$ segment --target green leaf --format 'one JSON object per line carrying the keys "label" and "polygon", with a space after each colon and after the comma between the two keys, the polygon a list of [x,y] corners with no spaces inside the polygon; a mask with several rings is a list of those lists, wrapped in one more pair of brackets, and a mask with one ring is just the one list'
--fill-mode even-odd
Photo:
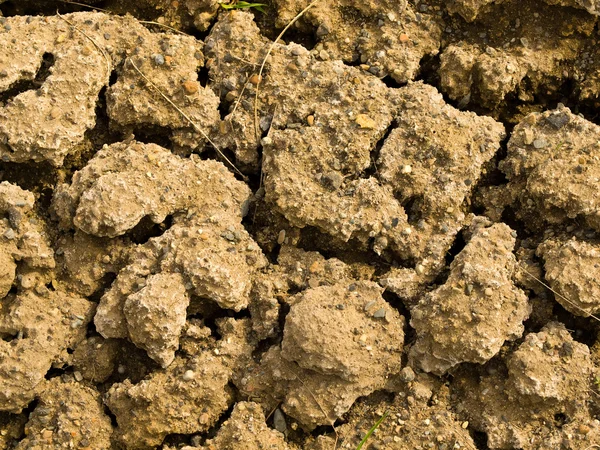
{"label": "green leaf", "polygon": [[261,3],[251,3],[243,1],[237,1],[239,2],[229,4],[223,3],[220,6],[227,10],[240,9],[246,9],[253,8],[263,13],[267,13],[266,12],[263,7],[268,5]]}
{"label": "green leaf", "polygon": [[358,446],[356,450],[361,450],[363,446],[367,441],[369,438],[373,433],[380,425],[386,418],[389,414],[389,411],[386,411],[383,415],[369,430],[365,436],[361,441]]}

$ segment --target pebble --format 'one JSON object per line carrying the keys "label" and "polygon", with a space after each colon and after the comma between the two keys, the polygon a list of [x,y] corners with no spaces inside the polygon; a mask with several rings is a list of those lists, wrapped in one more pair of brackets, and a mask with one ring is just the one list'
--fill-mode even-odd
{"label": "pebble", "polygon": [[383,308],[381,308],[377,310],[373,315],[374,318],[385,318],[386,316],[386,310]]}
{"label": "pebble", "polygon": [[183,83],[183,88],[186,94],[188,95],[192,95],[198,92],[199,88],[197,82],[195,81],[188,80]]}
{"label": "pebble", "polygon": [[195,378],[195,372],[191,370],[186,370],[183,375],[183,377],[182,377],[184,381],[189,381]]}
{"label": "pebble", "polygon": [[82,49],[81,53],[85,56],[87,56],[91,55],[92,51],[92,49],[89,45],[85,45]]}
{"label": "pebble", "polygon": [[11,240],[15,238],[15,232],[13,229],[9,229],[4,233],[4,237],[7,239]]}
{"label": "pebble", "polygon": [[53,435],[53,431],[47,429],[44,429],[43,433],[42,431],[42,437],[47,440],[51,439]]}
{"label": "pebble", "polygon": [[239,93],[235,90],[232,90],[228,92],[227,93],[225,96],[226,101],[231,102],[235,101],[238,97]]}
{"label": "pebble", "polygon": [[578,427],[578,432],[581,434],[588,434],[591,430],[589,426],[584,424],[580,424]]}
{"label": "pebble", "polygon": [[545,148],[548,144],[548,142],[544,139],[535,139],[533,142],[533,144],[534,148],[539,149]]}
{"label": "pebble", "polygon": [[559,113],[552,114],[545,119],[556,128],[559,129],[565,126],[570,120],[570,118],[568,114],[561,112],[557,112]]}
{"label": "pebble", "polygon": [[83,380],[83,376],[82,375],[79,371],[76,371],[73,373],[75,380],[79,382]]}
{"label": "pebble", "polygon": [[277,243],[280,245],[282,245],[285,241],[286,235],[286,231],[287,230],[283,229],[278,233]]}
{"label": "pebble", "polygon": [[324,24],[320,24],[316,31],[316,36],[319,38],[323,37],[329,34],[330,32],[329,28]]}
{"label": "pebble", "polygon": [[309,115],[307,118],[307,122],[309,126],[313,126],[314,125],[314,121],[315,121],[314,115]]}
{"label": "pebble", "polygon": [[284,414],[283,413],[278,407],[274,412],[273,417],[273,422],[274,428],[278,431],[284,434],[287,430],[287,426]]}
{"label": "pebble", "polygon": [[493,289],[488,287],[488,288],[485,289],[484,292],[485,295],[488,296],[488,297],[493,295]]}
{"label": "pebble", "polygon": [[406,174],[410,174],[412,171],[412,167],[409,165],[404,165],[401,170],[401,173]]}
{"label": "pebble", "polygon": [[403,382],[407,383],[415,380],[415,373],[411,367],[406,366],[401,370],[400,374],[400,378]]}
{"label": "pebble", "polygon": [[253,74],[248,80],[251,84],[256,85],[258,85],[261,80],[261,76],[260,78],[258,74]]}
{"label": "pebble", "polygon": [[156,54],[152,56],[152,57],[156,65],[164,65],[165,61],[165,59],[163,55],[161,54]]}
{"label": "pebble", "polygon": [[409,42],[410,39],[408,35],[403,33],[401,35],[400,33],[399,39],[401,43],[405,43]]}

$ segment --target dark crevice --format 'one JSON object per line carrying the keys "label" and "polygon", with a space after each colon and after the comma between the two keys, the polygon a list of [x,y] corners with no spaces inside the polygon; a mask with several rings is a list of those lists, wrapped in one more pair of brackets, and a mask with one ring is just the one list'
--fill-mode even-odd
{"label": "dark crevice", "polygon": [[407,348],[415,341],[417,337],[416,330],[411,327],[410,324],[411,315],[409,309],[399,296],[389,291],[385,291],[382,295],[385,300],[404,317],[404,344]]}
{"label": "dark crevice", "polygon": [[[207,29],[202,31],[197,28],[193,26],[180,30],[192,36],[199,41],[204,42],[209,35],[213,25],[216,21],[216,17],[211,24]],[[157,31],[164,33],[166,29],[163,27],[158,27]]]}
{"label": "dark crevice", "polygon": [[53,54],[47,52],[43,54],[41,64],[34,78],[30,80],[20,80],[15,83],[5,91],[0,93],[0,105],[7,104],[19,95],[27,91],[39,89],[51,74],[55,62],[55,58]]}
{"label": "dark crevice", "polygon": [[290,305],[284,302],[280,302],[280,305],[278,319],[278,329],[274,336],[261,340],[254,349],[252,353],[252,357],[255,362],[259,363],[262,357],[271,347],[280,345],[283,338],[282,330],[284,329],[286,318],[290,310]]}
{"label": "dark crevice", "polygon": [[379,158],[380,152],[385,142],[392,132],[392,131],[398,127],[397,121],[392,121],[385,131],[382,136],[373,147],[370,152],[370,165],[362,174],[361,178],[366,178],[377,177],[378,175],[377,163]]}
{"label": "dark crevice", "polygon": [[347,264],[360,263],[364,263],[373,266],[376,270],[376,274],[387,272],[392,265],[411,266],[411,261],[406,261],[394,260],[391,254],[384,253],[379,255],[373,251],[374,238],[367,245],[355,239],[351,239],[347,242],[339,240],[332,236],[321,231],[315,227],[308,226],[302,229],[299,240],[296,246],[306,251],[314,251],[318,252],[327,259],[336,258]]}
{"label": "dark crevice", "polygon": [[203,67],[198,70],[197,75],[198,73],[198,81],[202,87],[206,87],[209,81],[209,68],[205,67]]}
{"label": "dark crevice", "polygon": [[572,337],[575,341],[591,347],[595,344],[599,336],[600,330],[600,326],[597,321],[592,317],[583,317],[574,315],[566,310],[555,298],[555,302],[553,306],[553,318],[563,324],[570,332]]}
{"label": "dark crevice", "polygon": [[140,220],[140,221],[133,229],[129,231],[128,235],[135,244],[144,244],[150,239],[161,235],[172,226],[173,217],[170,215],[165,218],[164,222],[158,223],[153,222],[150,216],[146,216]]}
{"label": "dark crevice", "polygon": [[387,75],[380,79],[388,88],[396,89],[401,88],[407,85],[407,83],[400,83],[394,79],[391,75]]}
{"label": "dark crevice", "polygon": [[234,151],[228,148],[221,148],[217,151],[214,147],[208,146],[201,154],[200,156],[202,160],[215,160],[220,162],[229,170],[236,180],[246,183],[248,182],[248,167],[243,166],[238,162]]}
{"label": "dark crevice", "polygon": [[488,438],[487,433],[470,429],[470,426],[469,428],[469,432],[477,449],[480,450],[490,450],[490,449],[487,443],[488,442]]}
{"label": "dark crevice", "polygon": [[14,330],[10,332],[4,332],[0,333],[0,340],[7,342],[11,342],[12,341],[20,338],[24,336],[21,331]]}
{"label": "dark crevice", "polygon": [[419,64],[419,71],[416,77],[415,76],[415,81],[422,81],[425,83],[435,87],[439,90],[441,85],[440,80],[439,69],[441,64],[440,57],[442,51],[440,48],[440,52],[434,55],[424,55]]}
{"label": "dark crevice", "polygon": [[[415,195],[402,200],[400,202],[405,211],[407,215],[407,219],[409,224],[416,226],[420,222],[423,217],[422,216],[424,199],[422,195]],[[395,196],[398,200],[403,198],[395,192]]]}
{"label": "dark crevice", "polygon": [[523,221],[516,216],[516,212],[511,206],[507,206],[502,213],[501,217],[501,221],[509,226],[513,230],[516,232],[519,239],[525,239],[531,236],[531,234]]}
{"label": "dark crevice", "polygon": [[156,125],[144,125],[143,127],[137,128],[133,128],[131,131],[135,137],[136,140],[145,144],[156,144],[164,148],[171,150],[174,148],[171,139],[171,129],[167,127],[163,127]]}
{"label": "dark crevice", "polygon": [[349,67],[358,67],[362,64],[358,55],[355,55],[355,58],[352,60],[343,60],[343,64]]}
{"label": "dark crevice", "polygon": [[23,189],[31,191],[37,195],[36,202],[36,208],[40,211],[47,211],[50,206],[53,194],[53,190],[58,180],[56,169],[48,162],[42,162],[38,163],[30,162],[21,163],[5,162],[0,162],[0,181],[7,181],[17,185]]}
{"label": "dark crevice", "polygon": [[459,231],[456,236],[450,249],[446,252],[445,257],[445,265],[444,269],[439,272],[436,277],[432,285],[440,286],[446,283],[450,274],[450,265],[454,260],[457,255],[464,249],[467,243],[464,238],[463,232]]}
{"label": "dark crevice", "polygon": [[[318,43],[317,32],[316,34],[317,28],[302,30],[297,29],[291,28],[293,29],[288,30],[283,37],[284,42],[289,43],[294,43],[298,44],[302,46],[308,50],[312,50]],[[281,32],[277,29],[277,33]]]}
{"label": "dark crevice", "polygon": [[87,297],[91,302],[99,303],[106,290],[110,287],[116,278],[118,274],[110,272],[105,274],[99,282],[100,287],[93,293]]}
{"label": "dark crevice", "polygon": [[231,318],[238,320],[245,318],[250,318],[250,314],[247,308],[238,312],[227,309],[216,308],[209,315],[206,310],[203,315],[199,314],[196,316],[188,316],[188,320],[195,317],[203,319],[204,325],[208,327],[211,331],[211,336],[217,340],[222,338],[217,322],[221,319],[227,318]]}
{"label": "dark crevice", "polygon": [[110,418],[112,427],[115,428],[119,427],[118,426],[118,423],[116,417],[108,407],[104,403],[103,405],[103,409],[105,414]]}
{"label": "dark crevice", "polygon": [[554,424],[557,428],[561,428],[565,425],[569,423],[569,418],[563,413],[556,413],[553,418],[554,420]]}
{"label": "dark crevice", "polygon": [[[106,96],[107,88],[105,85],[100,91],[96,102],[95,115],[96,120],[93,128],[86,130],[84,143],[90,143],[82,146],[81,152],[75,152],[66,156],[63,167],[67,169],[64,174],[64,182],[70,183],[74,172],[83,168],[92,157],[105,145],[110,145],[123,140],[122,132],[111,130],[110,126],[110,122],[107,111],[107,101]],[[110,80],[116,80],[117,74],[116,70],[111,73]]]}
{"label": "dark crevice", "polygon": [[211,439],[215,437],[223,425],[231,416],[233,412],[236,402],[242,399],[238,389],[233,383],[229,382],[226,389],[232,392],[233,400],[226,411],[222,413],[216,423],[204,433],[198,435],[192,436],[193,445],[197,446],[202,447],[208,439]]}
{"label": "dark crevice", "polygon": [[45,375],[45,379],[48,380],[61,376],[66,373],[66,367],[61,368],[51,367]]}
{"label": "dark crevice", "polygon": [[30,415],[36,408],[39,404],[39,399],[35,398],[37,399],[32,400],[24,409],[23,407],[22,413],[28,417],[30,416]]}
{"label": "dark crevice", "polygon": [[453,262],[455,258],[465,247],[467,243],[464,237],[462,232],[458,232],[455,239],[450,248],[446,253],[445,258],[445,262],[448,267]]}

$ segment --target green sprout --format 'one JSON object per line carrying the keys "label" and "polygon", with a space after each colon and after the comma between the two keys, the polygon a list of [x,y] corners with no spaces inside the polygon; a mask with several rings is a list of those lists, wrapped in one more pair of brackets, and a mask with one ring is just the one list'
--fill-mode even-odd
{"label": "green sprout", "polygon": [[268,5],[261,3],[251,3],[244,1],[239,1],[232,3],[221,3],[221,7],[227,10],[244,9],[248,9],[253,8],[263,13],[267,13],[266,12],[263,7]]}
{"label": "green sprout", "polygon": [[369,430],[365,436],[361,441],[356,449],[357,450],[361,450],[363,446],[374,432],[386,418],[389,414],[389,411],[386,411],[382,416]]}

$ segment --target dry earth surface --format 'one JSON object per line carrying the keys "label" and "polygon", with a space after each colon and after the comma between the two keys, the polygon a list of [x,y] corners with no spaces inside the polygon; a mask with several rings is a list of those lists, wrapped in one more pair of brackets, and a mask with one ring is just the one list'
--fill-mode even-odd
{"label": "dry earth surface", "polygon": [[386,416],[363,450],[600,449],[600,1],[591,0],[317,0],[277,42],[277,35],[309,5],[309,0],[265,0],[264,11],[227,9],[216,0],[84,0],[79,5],[64,1],[0,0],[0,449],[313,450],[355,449],[380,417]]}

